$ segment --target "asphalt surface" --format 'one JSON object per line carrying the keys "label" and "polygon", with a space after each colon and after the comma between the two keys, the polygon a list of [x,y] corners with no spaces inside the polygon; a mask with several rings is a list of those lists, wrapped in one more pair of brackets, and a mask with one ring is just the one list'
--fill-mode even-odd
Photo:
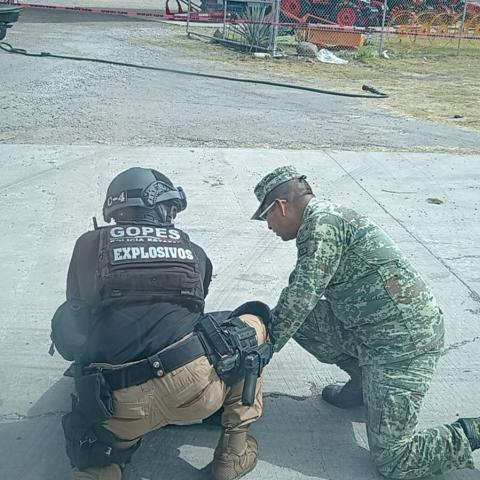
{"label": "asphalt surface", "polygon": [[[480,276],[478,271],[480,224],[479,220],[480,194],[479,156],[461,156],[434,154],[272,150],[96,146],[53,146],[11,144],[1,146],[0,221],[2,228],[0,294],[2,309],[0,325],[0,479],[41,480],[67,478],[68,468],[60,426],[61,415],[68,410],[72,381],[61,376],[68,364],[57,355],[48,356],[50,317],[63,299],[67,267],[76,237],[92,226],[91,217],[100,213],[104,192],[113,175],[132,165],[152,166],[167,174],[187,191],[190,207],[179,216],[178,226],[185,229],[211,255],[215,274],[206,309],[230,309],[249,299],[260,299],[273,306],[295,261],[295,246],[277,239],[262,223],[248,220],[257,205],[251,189],[262,175],[279,165],[293,163],[307,175],[319,196],[352,206],[370,215],[392,235],[431,285],[446,316],[446,348],[425,401],[420,420],[421,428],[454,421],[459,416],[479,415]],[[369,459],[362,409],[342,411],[323,403],[318,395],[325,385],[345,376],[335,367],[321,364],[291,341],[269,365],[265,381],[265,415],[252,427],[261,449],[259,466],[245,479],[290,479],[361,480],[380,479]],[[170,427],[148,435],[125,475],[126,480],[207,479],[209,463],[220,431],[215,427],[200,426]],[[452,480],[480,480],[479,470],[453,472],[440,478]]]}
{"label": "asphalt surface", "polygon": [[[0,143],[69,144],[100,144],[282,148],[392,149],[396,150],[456,148],[480,151],[480,134],[462,129],[396,116],[382,107],[382,100],[364,100],[344,98],[258,85],[238,83],[49,58],[30,58],[0,53],[2,68],[0,98],[2,108]],[[241,66],[233,66],[200,57],[176,46],[172,29],[183,29],[154,22],[142,22],[121,17],[38,10],[26,10],[5,38],[16,47],[35,52],[46,51],[53,53],[95,57],[177,69],[242,77],[246,76]],[[260,65],[257,72],[249,72],[248,76],[266,79]],[[350,91],[361,93],[361,78],[356,85]]]}

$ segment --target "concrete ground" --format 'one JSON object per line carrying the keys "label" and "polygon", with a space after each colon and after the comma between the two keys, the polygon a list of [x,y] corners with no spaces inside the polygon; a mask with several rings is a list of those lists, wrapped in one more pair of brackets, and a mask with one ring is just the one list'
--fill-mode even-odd
{"label": "concrete ground", "polygon": [[[64,297],[65,274],[75,239],[92,225],[91,216],[100,214],[104,192],[112,176],[132,165],[149,165],[164,172],[185,189],[189,197],[189,208],[179,216],[178,226],[185,229],[210,255],[216,270],[207,309],[228,309],[255,297],[273,306],[295,260],[294,244],[282,242],[261,223],[248,221],[257,204],[251,190],[262,175],[279,165],[291,163],[307,174],[319,196],[352,205],[371,216],[390,232],[432,286],[446,315],[446,348],[422,412],[421,427],[454,421],[457,417],[479,415],[480,394],[478,388],[480,365],[478,350],[480,305],[479,244],[480,175],[478,169],[479,156],[321,151],[178,148],[107,146],[50,146],[13,144],[0,146],[2,165],[0,223],[3,227],[0,290],[1,315],[0,428],[0,478],[31,480],[66,478],[68,466],[64,452],[59,418],[67,410],[72,382],[61,374],[67,365],[58,355],[48,356],[50,316]],[[317,362],[292,341],[274,359],[266,374],[265,416],[252,428],[261,445],[261,460],[257,469],[246,478],[287,480],[298,479],[366,480],[379,478],[369,460],[362,409],[346,412],[330,407],[318,398],[322,387],[343,375],[338,369]],[[129,480],[174,478],[180,480],[209,478],[203,469],[210,461],[219,432],[214,426],[171,427],[148,435],[124,478]],[[450,473],[444,479],[480,479],[479,470]],[[428,198],[439,199],[442,203],[429,203]]]}
{"label": "concrete ground", "polygon": [[[153,76],[145,72],[48,59],[34,60],[0,53],[0,223],[3,233],[0,245],[0,305],[0,479],[45,480],[67,478],[68,470],[60,424],[61,415],[68,410],[72,381],[61,375],[67,365],[58,355],[48,357],[50,318],[64,297],[66,271],[75,239],[92,225],[91,216],[100,215],[105,190],[113,175],[132,165],[154,166],[186,189],[190,207],[180,215],[178,224],[206,249],[214,262],[215,274],[207,309],[228,309],[255,297],[273,306],[295,261],[295,245],[282,242],[260,223],[248,221],[256,205],[252,189],[262,175],[279,165],[293,163],[309,177],[319,196],[350,205],[376,219],[404,249],[433,288],[445,313],[447,345],[422,411],[421,428],[452,421],[459,416],[478,416],[480,282],[479,155],[398,152],[412,148],[480,149],[480,136],[462,130],[394,116],[373,103],[236,85],[179,76]],[[266,373],[264,417],[252,427],[261,447],[260,465],[245,479],[278,480],[304,479],[361,480],[379,479],[368,457],[363,410],[340,411],[320,401],[319,394],[324,385],[346,377],[335,367],[320,364],[291,341],[273,360]],[[189,57],[185,51],[176,51],[168,32],[157,24],[93,17],[27,13],[6,38],[20,48],[105,57],[221,73],[241,74],[229,67]],[[200,426],[170,427],[148,435],[125,475],[126,480],[208,479],[207,467],[220,432],[217,427]],[[441,479],[480,479],[479,470],[448,473]],[[336,145],[336,149],[321,149],[322,145]],[[381,147],[383,152],[363,151]]]}

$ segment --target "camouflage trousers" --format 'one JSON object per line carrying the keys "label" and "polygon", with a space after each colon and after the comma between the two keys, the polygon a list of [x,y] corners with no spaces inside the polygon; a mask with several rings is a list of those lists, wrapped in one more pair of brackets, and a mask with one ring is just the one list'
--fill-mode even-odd
{"label": "camouflage trousers", "polygon": [[[468,440],[459,424],[445,425],[416,432],[418,417],[423,399],[429,387],[441,352],[431,351],[403,361],[380,365],[362,365],[363,394],[366,411],[368,440],[371,456],[381,474],[389,478],[404,479],[414,479],[462,468],[474,468],[471,448]],[[323,316],[318,311],[308,317],[294,337],[299,344],[323,363],[336,363],[350,359],[355,346],[351,343],[343,345],[331,323],[335,319],[323,309]]]}

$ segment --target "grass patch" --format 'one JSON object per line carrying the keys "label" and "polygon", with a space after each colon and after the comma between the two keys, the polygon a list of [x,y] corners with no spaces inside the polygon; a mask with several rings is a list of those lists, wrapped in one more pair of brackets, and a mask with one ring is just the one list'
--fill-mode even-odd
{"label": "grass patch", "polygon": [[371,62],[374,58],[378,56],[378,49],[376,49],[374,45],[370,44],[367,44],[357,49],[355,53],[353,58],[358,61],[362,63],[371,63]]}

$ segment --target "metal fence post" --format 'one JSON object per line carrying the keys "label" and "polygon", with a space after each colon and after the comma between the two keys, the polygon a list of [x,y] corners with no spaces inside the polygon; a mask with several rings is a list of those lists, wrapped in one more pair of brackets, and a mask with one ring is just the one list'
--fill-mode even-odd
{"label": "metal fence post", "polygon": [[388,0],[384,0],[383,12],[381,30],[380,42],[379,46],[379,50],[378,52],[379,58],[382,58],[383,45],[384,41],[384,35],[385,29],[386,17],[388,6]]}
{"label": "metal fence post", "polygon": [[187,35],[189,35],[190,18],[191,10],[191,0],[188,0],[187,8],[188,8],[187,16],[186,29]]}
{"label": "metal fence post", "polygon": [[464,6],[461,23],[460,30],[460,35],[458,40],[457,51],[457,55],[461,54],[460,53],[460,51],[461,41],[464,35],[464,29],[466,14],[467,10],[468,0],[465,0]]}
{"label": "metal fence post", "polygon": [[275,2],[276,1],[272,0],[271,4],[272,8],[271,15],[270,31],[269,50],[271,52],[273,52],[273,23],[276,15],[275,8]]}
{"label": "metal fence post", "polygon": [[226,35],[226,31],[227,15],[227,8],[228,0],[223,0],[224,7],[223,10],[223,31],[222,36],[225,40]]}
{"label": "metal fence post", "polygon": [[275,57],[277,53],[278,31],[279,30],[278,26],[280,18],[280,4],[281,0],[273,0],[273,10],[274,16],[273,14],[274,24],[272,30],[272,40],[271,44],[272,56]]}

